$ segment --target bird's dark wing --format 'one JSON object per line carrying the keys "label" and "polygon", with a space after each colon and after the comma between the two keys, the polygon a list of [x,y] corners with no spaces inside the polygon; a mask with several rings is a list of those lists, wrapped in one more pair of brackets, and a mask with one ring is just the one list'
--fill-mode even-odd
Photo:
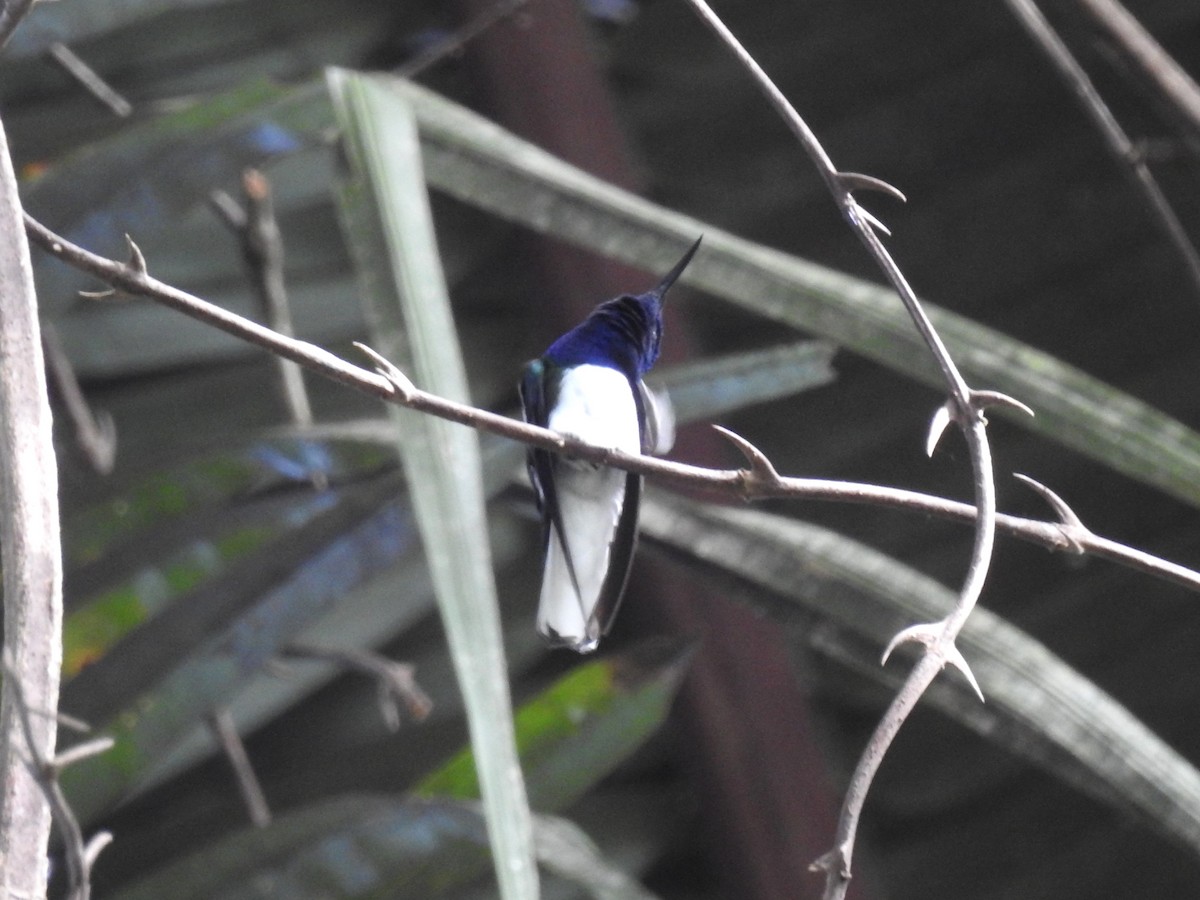
{"label": "bird's dark wing", "polygon": [[638,380],[636,393],[643,454],[662,455],[670,451],[674,444],[676,433],[676,424],[673,406],[670,397],[665,390],[657,392],[648,387],[643,380]]}
{"label": "bird's dark wing", "polygon": [[[543,521],[543,553],[548,546],[552,528],[558,536],[564,551],[565,561],[577,594],[579,587],[567,540],[556,489],[555,474],[558,463],[558,456],[540,448],[530,447],[527,452],[527,469]],[[548,427],[549,413],[556,399],[558,379],[552,364],[543,359],[536,359],[527,364],[518,387],[525,422],[542,427]]]}
{"label": "bird's dark wing", "polygon": [[597,602],[591,616],[599,625],[600,636],[607,634],[615,619],[627,586],[638,539],[638,522],[642,477],[634,474],[627,474],[624,501],[610,547],[609,567]]}

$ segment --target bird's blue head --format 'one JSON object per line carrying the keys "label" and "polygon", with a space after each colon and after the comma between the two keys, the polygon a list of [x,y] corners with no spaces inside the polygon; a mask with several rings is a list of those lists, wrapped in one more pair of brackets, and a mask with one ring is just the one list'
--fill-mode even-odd
{"label": "bird's blue head", "polygon": [[662,304],[667,292],[690,262],[701,242],[701,237],[689,249],[680,260],[652,291],[637,295],[623,295],[598,306],[584,322],[561,337],[547,350],[545,357],[562,367],[593,364],[617,368],[634,382],[645,375],[656,362],[660,352],[662,328]]}

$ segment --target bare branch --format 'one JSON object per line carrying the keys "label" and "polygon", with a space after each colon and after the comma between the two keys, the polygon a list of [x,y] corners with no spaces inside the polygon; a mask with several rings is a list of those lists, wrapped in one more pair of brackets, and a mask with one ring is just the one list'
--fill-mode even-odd
{"label": "bare branch", "polygon": [[46,51],[47,56],[56,63],[95,99],[115,115],[121,118],[127,118],[132,114],[133,108],[129,101],[110,85],[66,44],[59,42],[53,42]]}
{"label": "bare branch", "polygon": [[111,840],[111,835],[101,831],[85,845],[80,826],[57,780],[60,771],[74,761],[112,747],[111,739],[89,742],[83,750],[76,748],[54,759],[48,759],[38,745],[33,719],[35,714],[43,711],[31,709],[27,701],[22,681],[5,655],[0,661],[6,687],[12,692],[13,701],[20,723],[28,756],[27,767],[43,795],[63,843],[63,852],[69,879],[68,895],[71,900],[87,900],[90,896],[90,879],[91,869],[97,855]]}
{"label": "bare branch", "polygon": [[1117,0],[1076,0],[1079,6],[1113,37],[1117,44],[1162,91],[1167,98],[1183,115],[1196,131],[1200,133],[1200,87]]}
{"label": "bare branch", "polygon": [[[269,182],[263,173],[255,169],[247,169],[242,176],[245,210],[224,191],[214,191],[209,200],[213,209],[237,237],[248,276],[258,297],[266,324],[275,331],[291,337],[294,331],[284,277],[284,247],[281,233],[276,220]],[[279,388],[292,424],[301,427],[313,424],[313,414],[301,371],[294,362],[277,357]]]}
{"label": "bare branch", "polygon": [[[17,677],[4,679],[0,702],[0,894],[7,896],[43,896],[46,888],[45,856],[52,815],[42,787],[21,759],[19,749],[24,739],[37,759],[46,758],[54,749],[62,648],[62,564],[59,526],[58,477],[52,437],[52,425],[29,248],[22,230],[22,209],[4,132],[0,127],[0,359],[4,362],[0,383],[0,545],[2,549],[3,641],[6,657]],[[30,723],[17,708],[21,704],[51,713]]]}
{"label": "bare branch", "polygon": [[112,748],[115,743],[114,739],[106,736],[94,739],[72,747],[56,756],[46,764],[57,773],[80,760],[101,754]]}
{"label": "bare branch", "polygon": [[[703,21],[737,57],[800,142],[821,175],[843,215],[896,291],[939,368],[949,394],[948,419],[956,422],[964,434],[971,458],[976,509],[975,538],[968,569],[955,608],[943,622],[923,627],[937,628],[937,637],[925,643],[925,653],[875,731],[855,771],[841,812],[834,850],[819,862],[827,874],[825,900],[841,900],[846,893],[857,825],[870,783],[895,734],[935,674],[950,663],[970,672],[953,642],[978,600],[990,567],[996,531],[995,483],[983,405],[999,400],[969,388],[904,274],[881,241],[880,233],[888,230],[854,198],[853,190],[858,187],[879,188],[887,183],[866,176],[839,172],[811,129],[769,77],[703,0],[688,0]],[[936,416],[927,446],[932,450],[944,426]]]}
{"label": "bare branch", "polygon": [[443,40],[433,44],[396,69],[394,75],[405,78],[413,78],[448,57],[460,53],[467,44],[501,21],[516,14],[529,0],[501,0],[491,8],[485,11]]}
{"label": "bare branch", "polygon": [[[747,471],[710,469],[649,456],[624,454],[485,410],[464,405],[419,390],[400,372],[404,388],[399,390],[392,380],[399,369],[363,345],[358,346],[389,371],[388,377],[360,368],[310,343],[282,335],[149,276],[133,273],[122,263],[99,256],[73,244],[26,215],[26,227],[31,240],[52,255],[128,293],[153,300],[247,342],[294,361],[320,375],[371,396],[526,444],[650,477],[662,484],[737,499],[785,498],[872,505],[930,515],[966,524],[974,523],[978,513],[973,505],[917,492],[870,484],[782,476],[772,486],[759,481],[747,492]],[[1115,562],[1200,593],[1200,573],[1122,544],[1090,534],[1080,542],[1088,554]],[[1072,550],[1057,524],[1001,514],[995,520],[1001,532],[1052,550]]]}
{"label": "bare branch", "polygon": [[398,662],[369,650],[327,648],[301,644],[292,644],[285,648],[284,655],[289,658],[306,659],[332,663],[346,669],[358,672],[376,680],[381,715],[390,731],[397,731],[402,723],[397,700],[403,703],[414,720],[423,721],[433,709],[432,701],[416,682],[414,665]]}
{"label": "bare branch", "polygon": [[6,45],[17,27],[33,5],[34,0],[4,0],[0,7],[0,50]]}
{"label": "bare branch", "polygon": [[[879,486],[777,476],[767,457],[743,439],[739,445],[751,461],[752,471],[711,470],[586,444],[577,439],[422,392],[393,364],[365,346],[358,346],[375,361],[382,374],[368,373],[315,346],[276,333],[154,279],[144,271],[100,257],[72,244],[27,216],[26,225],[32,239],[52,254],[130,293],[145,296],[301,364],[332,379],[385,400],[538,447],[657,478],[664,483],[746,498],[790,497],[885,505],[915,510],[967,522],[988,523],[977,529],[972,565],[958,603],[944,622],[916,627],[927,636],[927,651],[920,657],[864,750],[847,792],[837,842],[814,866],[827,872],[826,897],[843,897],[849,882],[856,826],[872,780],[894,737],[933,679],[947,664],[958,668],[978,692],[978,684],[954,641],[981,590],[997,529],[1055,549],[1076,549],[1057,523],[1037,522],[996,514],[989,448],[984,435],[985,424],[976,402],[985,405],[1000,399],[985,392],[974,395],[964,430],[980,458],[975,485],[982,515],[971,505]],[[1086,550],[1200,592],[1200,573],[1089,534],[1076,542]]]}
{"label": "bare branch", "polygon": [[[1137,188],[1148,209],[1185,264],[1195,288],[1200,292],[1200,255],[1150,169],[1144,149],[1135,143],[1116,119],[1085,71],[1047,20],[1033,0],[1006,0],[1014,15],[1055,67],[1060,76],[1068,85],[1103,138],[1106,147]],[[1083,6],[1101,7],[1105,4],[1089,4],[1084,1]]]}
{"label": "bare branch", "polygon": [[272,817],[264,793],[251,764],[229,708],[222,706],[209,713],[206,719],[210,731],[232,768],[238,788],[251,821],[257,827],[262,828],[270,824]]}
{"label": "bare branch", "polygon": [[74,432],[76,443],[96,474],[105,475],[111,473],[115,460],[117,435],[112,417],[105,411],[93,412],[84,395],[55,328],[48,322],[42,324],[42,342],[48,373],[55,389],[62,402]]}

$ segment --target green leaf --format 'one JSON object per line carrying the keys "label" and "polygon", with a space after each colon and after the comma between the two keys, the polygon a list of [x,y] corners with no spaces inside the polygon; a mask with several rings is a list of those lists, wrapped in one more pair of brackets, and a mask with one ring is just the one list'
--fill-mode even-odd
{"label": "green leaf", "polygon": [[[589,176],[436,94],[407,82],[388,80],[385,89],[410,103],[417,118],[425,174],[431,187],[496,215],[654,271],[671,264],[698,232],[705,235],[704,250],[681,279],[759,315],[826,338],[940,389],[940,381],[899,302],[890,290],[738,238],[699,221],[655,205]],[[190,111],[128,128],[93,151],[54,168],[28,192],[29,208],[67,217],[64,235],[102,252],[119,253],[123,233],[162,229],[160,210],[197,201],[221,178],[231,178],[246,164],[313,144],[332,121],[328,93],[318,84],[309,83],[287,90],[254,85],[217,98]],[[1020,424],[1192,504],[1200,506],[1200,435],[1159,411],[1023,343],[927,303],[926,307],[965,375],[977,386],[1002,390],[1029,404],[1038,413],[1035,419],[1018,418]],[[80,371],[113,371],[113,365],[159,359],[150,340],[123,347],[119,360],[109,359],[105,342],[72,340],[69,321],[63,332]],[[51,303],[63,303],[85,284],[78,273],[36,256],[40,289]],[[202,331],[173,334],[170,359],[198,358],[226,340]],[[131,319],[142,315],[133,308],[109,313]],[[171,272],[155,272],[171,282]]]}
{"label": "green leaf", "polygon": [[[422,781],[411,800],[380,797],[348,797],[282,816],[267,827],[233,834],[159,871],[118,895],[124,900],[158,897],[351,897],[382,896],[423,900],[469,883],[487,871],[486,836],[476,805],[460,802],[479,796],[469,748]],[[664,722],[691,653],[666,642],[650,642],[621,655],[580,665],[526,704],[516,714],[522,762],[540,808],[556,811],[572,804],[642,744]],[[603,860],[589,839],[571,824],[548,816],[535,816],[533,836],[537,857],[548,869],[588,887],[594,897],[645,900],[650,896],[632,879]],[[257,884],[268,885],[270,893],[260,892]]]}
{"label": "green leaf", "polygon": [[113,567],[110,555],[131,544],[144,548],[146,539],[177,526],[182,521],[218,517],[238,502],[292,485],[310,486],[312,476],[319,474],[332,486],[344,481],[362,479],[394,467],[394,453],[378,445],[356,440],[324,441],[294,437],[255,438],[244,445],[204,454],[167,469],[147,473],[113,496],[67,515],[63,524],[68,564],[76,569],[102,561],[107,572]]}
{"label": "green leaf", "polygon": [[[958,673],[947,671],[926,696],[957,721],[1102,800],[1139,815],[1159,830],[1200,854],[1200,773],[1119,703],[1031,637],[985,608],[976,608],[957,640],[987,699],[982,705]],[[874,677],[891,681],[897,677],[877,665],[877,653],[902,626],[943,618],[953,606],[955,595],[945,586],[866,546],[817,526],[762,512],[704,505],[651,491],[642,510],[642,535],[657,545],[738,585],[752,604],[784,619],[813,615],[873,644],[871,652],[853,654],[844,643],[823,640],[816,646]]]}
{"label": "green leaf", "polygon": [[[647,739],[664,721],[691,653],[665,644],[651,643],[634,652],[581,664],[520,709],[515,716],[517,740],[532,802],[538,809],[559,810],[574,802]],[[472,749],[467,747],[414,788],[417,796],[469,799],[479,796]]]}
{"label": "green leaf", "polygon": [[[703,249],[681,279],[758,315],[826,338],[941,390],[942,381],[905,311],[891,290],[744,240],[695,219],[660,207],[588,175],[425,88],[395,79],[388,89],[410,101],[418,120],[429,184],[463,201],[533,229],[655,272],[672,263],[697,234],[704,233]],[[1200,505],[1200,436],[1159,411],[1027,345],[933,305],[924,305],[965,376],[975,387],[1001,390],[1032,406],[1037,418],[1016,417],[1020,424],[1194,505]]]}
{"label": "green leaf", "polygon": [[755,404],[783,398],[827,384],[835,378],[831,363],[835,348],[827,343],[806,341],[771,348],[704,359],[668,368],[648,379],[652,387],[668,391],[679,423],[703,420],[714,420],[723,415]]}
{"label": "green leaf", "polygon": [[[316,629],[313,641],[326,644],[336,633],[339,646],[371,646],[385,640],[427,607],[419,553],[406,553],[400,581],[408,587],[403,604],[379,599],[381,575],[315,609],[307,605],[302,587],[316,577],[307,561],[337,535],[352,545],[363,514],[331,493],[313,494],[303,476],[312,469],[324,473],[334,492],[341,483],[374,478],[368,493],[380,494],[393,464],[393,430],[380,420],[328,426],[336,440],[278,438],[203,456],[138,481],[127,491],[73,517],[68,532],[77,562],[77,585],[92,568],[109,576],[120,567],[114,556],[129,548],[162,547],[160,533],[182,532],[184,540],[150,565],[140,555],[138,571],[77,597],[65,624],[66,674],[65,708],[100,727],[119,716],[122,739],[116,755],[127,754],[123,775],[98,776],[106,766],[98,760],[67,780],[89,813],[162,776],[164,757],[176,768],[203,751],[196,725],[211,703],[234,703],[242,729],[261,723],[323,679],[316,671],[284,681],[248,670],[213,681],[210,674],[224,630],[252,620],[260,604],[275,604],[274,626],[260,633],[264,648],[276,647],[299,628]],[[774,399],[828,381],[830,347],[804,343],[716,358],[664,369],[656,383],[671,392],[680,422],[712,417],[750,403]],[[489,497],[506,484],[524,449],[511,442],[488,438],[485,456]],[[261,573],[280,578],[289,569],[296,573],[281,584],[260,584]],[[173,699],[171,684],[206,686]],[[381,515],[404,515],[403,497]],[[267,505],[260,511],[252,505],[261,494]],[[122,651],[110,659],[105,656],[114,645]]]}
{"label": "green leaf", "polygon": [[[118,900],[155,900],[168,896],[178,900],[267,900],[284,896],[292,900],[336,900],[373,897],[394,900],[418,900],[447,895],[477,879],[486,869],[487,833],[477,804],[440,800],[403,799],[378,796],[351,796],[323,803],[282,816],[265,828],[238,832],[154,873],[115,895]],[[593,842],[574,824],[555,817],[539,816],[532,820],[538,855],[548,868],[586,888],[598,900],[653,900],[653,895],[602,857]]]}
{"label": "green leaf", "polygon": [[[255,577],[231,579],[195,597],[196,603],[175,603],[148,621],[119,645],[119,651],[86,668],[64,688],[62,707],[103,730],[117,741],[113,750],[70,766],[60,777],[78,817],[85,822],[179,763],[175,755],[211,709],[228,701],[310,623],[380,576],[398,580],[396,566],[420,557],[407,509],[385,485],[368,483],[349,498],[288,535],[269,563],[257,560]],[[412,603],[424,608],[425,594],[396,591],[393,602],[398,610]]]}
{"label": "green leaf", "polygon": [[[478,437],[472,430],[390,405],[414,506],[464,702],[473,745],[478,749],[479,774],[501,895],[510,900],[538,897],[539,888],[533,850],[530,816],[515,745],[506,667],[489,549]],[[375,348],[401,367],[422,388],[469,403],[466,380],[434,234],[415,121],[406,102],[382,87],[374,78],[333,69],[327,78],[345,141],[350,171],[339,187],[339,206],[358,272]]]}
{"label": "green leaf", "polygon": [[85,4],[35,4],[28,17],[14,33],[8,51],[13,58],[43,53],[52,42],[72,43],[81,42],[154,17],[163,13],[190,7],[197,8],[227,3],[229,0],[90,0]]}

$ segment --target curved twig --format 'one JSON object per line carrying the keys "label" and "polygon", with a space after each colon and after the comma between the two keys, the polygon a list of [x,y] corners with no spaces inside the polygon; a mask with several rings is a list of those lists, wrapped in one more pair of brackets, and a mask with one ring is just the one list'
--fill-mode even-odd
{"label": "curved twig", "polygon": [[1139,190],[1149,210],[1185,264],[1195,288],[1200,291],[1200,254],[1148,166],[1145,153],[1140,150],[1117,120],[1085,71],[1053,28],[1033,0],[1005,0],[1015,17],[1052,63],[1062,79],[1070,88],[1102,137],[1107,148]]}
{"label": "curved twig", "polygon": [[46,52],[47,57],[57,64],[91,96],[114,115],[120,118],[127,118],[133,114],[132,104],[80,57],[66,44],[56,41],[51,44]]}
{"label": "curved twig", "polygon": [[1076,0],[1077,5],[1112,36],[1118,45],[1159,88],[1163,94],[1187,120],[1194,130],[1200,133],[1200,87],[1192,78],[1162,47],[1137,20],[1117,0]]}
{"label": "curved twig", "polygon": [[[51,714],[32,723],[30,753],[48,757],[54,749],[61,663],[62,599],[62,564],[58,495],[58,476],[29,247],[21,231],[21,204],[6,137],[0,125],[0,286],[0,358],[3,370],[0,380],[0,543],[2,547],[3,647],[8,663],[18,673],[28,706]],[[15,692],[16,680],[4,679],[0,689],[0,894],[7,896],[44,896],[46,888],[45,852],[52,817],[38,782],[25,767],[20,750],[22,739]]]}
{"label": "curved twig", "polygon": [[58,775],[64,768],[86,757],[105,752],[113,746],[113,739],[106,737],[86,742],[52,758],[47,758],[40,749],[33,718],[38,710],[30,709],[20,675],[5,657],[0,659],[4,680],[11,688],[14,706],[19,720],[28,756],[28,767],[44,796],[62,842],[62,851],[67,875],[69,900],[89,900],[91,889],[91,868],[98,854],[111,840],[111,833],[98,832],[85,842],[80,825],[59,784]]}
{"label": "curved twig", "polygon": [[34,0],[5,0],[0,6],[0,49],[7,44],[13,33],[24,17],[32,7]]}
{"label": "curved twig", "polygon": [[[146,297],[237,338],[294,361],[317,374],[372,396],[529,445],[648,476],[665,485],[702,491],[711,495],[747,500],[778,498],[875,505],[971,524],[978,518],[976,508],[970,504],[904,489],[844,481],[780,476],[775,480],[747,478],[748,470],[705,468],[643,455],[632,455],[592,444],[489,411],[459,403],[422,391],[405,378],[403,392],[392,379],[354,365],[311,343],[285,336],[118,262],[95,254],[64,239],[27,215],[24,222],[31,240],[53,256],[131,295]],[[1200,572],[1088,532],[1076,536],[1085,553],[1108,560],[1200,593]],[[1075,545],[1064,536],[1059,523],[998,514],[995,520],[999,531],[1054,551],[1075,551]]]}
{"label": "curved twig", "polygon": [[983,411],[984,404],[999,402],[1001,397],[971,391],[897,263],[883,244],[878,232],[888,230],[855,199],[854,189],[884,190],[904,198],[898,190],[873,177],[839,171],[805,121],[704,0],[688,0],[704,22],[732,50],[785,121],[819,171],[840,210],[897,293],[934,358],[948,390],[950,419],[958,424],[965,437],[972,464],[975,501],[979,514],[975,522],[976,534],[968,570],[954,610],[940,623],[920,627],[927,638],[922,640],[926,650],[870,740],[856,768],[842,808],[835,847],[813,865],[827,872],[825,898],[833,900],[844,897],[851,873],[851,861],[857,824],[870,783],[896,733],[937,672],[951,663],[970,673],[954,641],[981,594],[990,567],[996,528],[994,473]]}

